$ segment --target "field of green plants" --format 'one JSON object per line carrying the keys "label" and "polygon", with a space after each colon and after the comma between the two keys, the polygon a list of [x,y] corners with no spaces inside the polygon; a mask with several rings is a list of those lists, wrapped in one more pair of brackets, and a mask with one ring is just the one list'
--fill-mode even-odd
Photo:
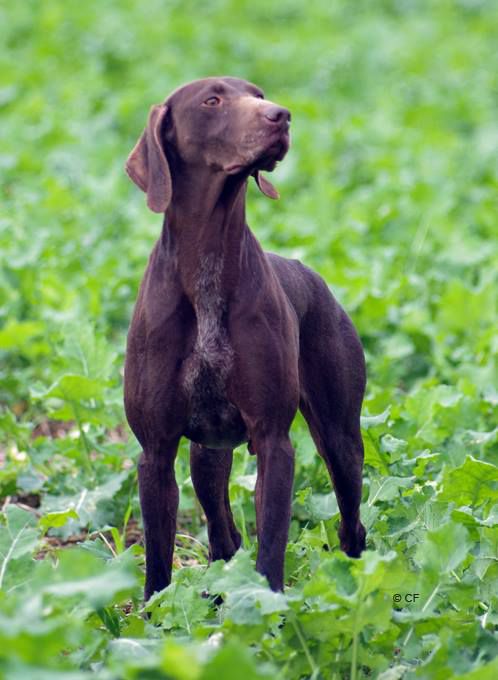
{"label": "field of green plants", "polygon": [[[203,3],[192,0],[64,0],[0,3],[0,560],[0,678],[8,680],[165,679],[177,680],[426,679],[493,680],[498,677],[498,4],[492,0],[309,0],[213,0]],[[176,463],[181,495],[173,584],[142,607],[144,554],[135,470],[139,447],[125,424],[122,402],[122,372],[126,332],[140,279],[162,223],[124,173],[123,164],[144,125],[149,108],[180,84],[198,77],[227,74],[252,80],[293,113],[291,152],[272,176],[282,199],[272,203],[250,186],[248,221],[265,248],[302,260],[322,274],[357,325],[367,354],[369,381],[362,419],[366,456],[362,518],[368,530],[368,549],[360,560],[348,559],[337,547],[338,508],[325,469],[300,416],[291,432],[297,459],[291,534],[286,556],[286,591],[275,594],[255,571],[254,460],[242,446],[236,453],[230,495],[244,547],[231,562],[208,565],[205,521],[190,481],[187,444],[183,443]],[[222,605],[201,594],[222,594]]]}

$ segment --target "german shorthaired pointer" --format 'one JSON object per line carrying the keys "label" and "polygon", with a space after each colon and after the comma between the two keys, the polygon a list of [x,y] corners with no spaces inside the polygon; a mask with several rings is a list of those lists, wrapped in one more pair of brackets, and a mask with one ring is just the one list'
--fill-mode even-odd
{"label": "german shorthaired pointer", "polygon": [[258,546],[257,569],[267,577],[272,590],[284,588],[284,557],[291,513],[294,455],[288,431],[299,407],[332,478],[341,514],[340,546],[349,556],[358,557],[365,546],[365,530],[359,519],[362,480],[363,448],[360,430],[360,409],[366,383],[363,350],[352,323],[319,276],[299,262],[264,252],[245,221],[246,186],[251,175],[264,195],[277,199],[278,193],[261,171],[271,171],[288,151],[290,111],[266,100],[262,91],[253,84],[231,77],[213,77],[191,82],[172,93],[163,104],[152,106],[145,130],[127,160],[126,171],[146,195],[149,209],[164,214],[162,233],[153,250],[141,285],[128,337],[125,373],[125,410],[130,426],[143,448],[137,471],[146,545],[146,598],[170,584],[179,494],[173,467],[180,437],[191,440],[191,477],[207,519],[211,560],[230,559],[242,543],[230,510],[228,487],[233,448],[245,442],[257,459],[256,508]]}

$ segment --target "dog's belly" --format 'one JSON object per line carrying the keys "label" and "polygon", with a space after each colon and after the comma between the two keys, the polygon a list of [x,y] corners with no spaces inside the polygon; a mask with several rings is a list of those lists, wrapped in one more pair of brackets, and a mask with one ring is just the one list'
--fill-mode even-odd
{"label": "dog's belly", "polygon": [[239,445],[247,440],[247,433],[245,425],[240,413],[236,406],[227,399],[224,372],[206,362],[204,358],[195,352],[186,365],[185,377],[183,382],[190,403],[188,422],[183,434],[192,441],[210,448],[232,448]]}

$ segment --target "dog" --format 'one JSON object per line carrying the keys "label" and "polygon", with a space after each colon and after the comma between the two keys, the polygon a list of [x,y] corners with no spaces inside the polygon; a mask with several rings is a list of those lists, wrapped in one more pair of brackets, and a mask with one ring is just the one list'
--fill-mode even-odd
{"label": "dog", "polygon": [[145,599],[170,584],[179,494],[173,465],[181,436],[190,439],[191,480],[207,520],[210,560],[229,560],[242,543],[230,509],[228,488],[233,448],[245,442],[258,461],[255,498],[258,551],[256,566],[274,591],[284,589],[284,558],[291,515],[294,453],[288,433],[298,407],[302,412],[318,450],[325,461],[333,483],[341,515],[339,534],[341,549],[354,558],[365,548],[365,531],[359,516],[362,486],[363,447],[360,429],[360,413],[366,380],[364,353],[353,324],[320,277],[298,261],[264,252],[245,220],[246,189],[251,176],[264,195],[277,199],[279,194],[262,172],[272,171],[288,152],[291,115],[287,109],[267,100],[259,87],[234,77],[210,77],[186,84],[150,110],[147,126],[125,163],[128,176],[146,195],[148,208],[164,215],[162,232],[152,252],[139,292],[127,340],[124,387],[126,418],[143,449],[138,464],[139,494],[144,526],[146,561]]}

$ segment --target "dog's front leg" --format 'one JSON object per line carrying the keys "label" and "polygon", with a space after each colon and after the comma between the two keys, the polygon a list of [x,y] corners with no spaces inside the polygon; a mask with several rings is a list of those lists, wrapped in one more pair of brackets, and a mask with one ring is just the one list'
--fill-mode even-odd
{"label": "dog's front leg", "polygon": [[144,595],[146,602],[154,592],[161,590],[170,584],[176,528],[176,520],[179,497],[178,487],[175,479],[174,464],[178,443],[176,442],[144,450],[139,460],[138,467],[139,491],[145,538],[146,566],[146,577]]}
{"label": "dog's front leg", "polygon": [[267,577],[272,590],[283,590],[284,576],[284,560],[291,514],[292,489],[294,472],[294,452],[287,433],[286,435],[270,435],[260,439],[253,437],[251,441],[257,456],[256,510],[258,543],[258,555],[256,565],[257,570]]}

